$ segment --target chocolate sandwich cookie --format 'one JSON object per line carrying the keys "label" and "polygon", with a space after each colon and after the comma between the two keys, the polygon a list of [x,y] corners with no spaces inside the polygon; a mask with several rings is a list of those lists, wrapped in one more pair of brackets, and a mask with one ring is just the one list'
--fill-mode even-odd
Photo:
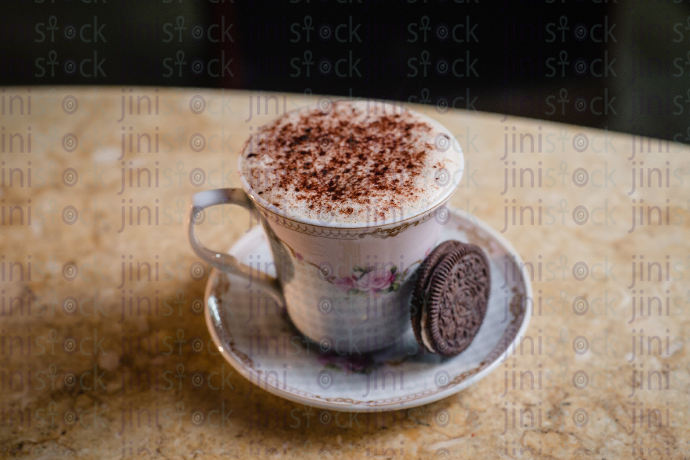
{"label": "chocolate sandwich cookie", "polygon": [[411,321],[416,339],[421,346],[430,352],[448,357],[457,355],[469,346],[480,327],[486,312],[490,291],[490,269],[488,261],[482,250],[477,246],[454,241],[442,243],[432,252],[419,269],[417,283],[413,292],[412,304],[416,310]]}
{"label": "chocolate sandwich cookie", "polygon": [[412,306],[411,310],[412,324],[412,328],[418,343],[423,346],[421,331],[423,308],[424,303],[428,300],[425,295],[424,290],[426,280],[428,280],[429,275],[438,264],[444,258],[455,248],[463,243],[453,240],[440,243],[436,248],[435,247],[422,263],[417,271],[417,281],[412,296]]}

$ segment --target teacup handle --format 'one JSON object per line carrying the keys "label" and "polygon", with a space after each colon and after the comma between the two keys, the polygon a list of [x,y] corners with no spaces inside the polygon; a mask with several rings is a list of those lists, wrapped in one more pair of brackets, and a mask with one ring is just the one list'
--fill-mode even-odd
{"label": "teacup handle", "polygon": [[196,254],[204,261],[223,271],[249,280],[253,283],[266,290],[280,305],[285,305],[281,287],[277,279],[264,274],[259,279],[257,271],[238,261],[234,256],[209,249],[200,242],[195,233],[194,228],[198,224],[199,214],[206,208],[221,204],[231,204],[238,205],[250,211],[254,210],[253,204],[244,191],[238,188],[226,188],[200,192],[193,195],[190,201],[190,210],[188,222],[188,234],[191,245]]}

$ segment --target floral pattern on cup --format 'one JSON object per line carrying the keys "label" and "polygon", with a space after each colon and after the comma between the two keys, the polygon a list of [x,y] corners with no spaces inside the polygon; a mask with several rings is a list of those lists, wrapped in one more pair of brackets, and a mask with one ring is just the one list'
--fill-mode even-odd
{"label": "floral pattern on cup", "polygon": [[398,267],[394,265],[389,268],[363,267],[355,267],[350,276],[338,278],[332,277],[329,280],[349,295],[362,295],[383,294],[397,291],[406,273],[398,271]]}

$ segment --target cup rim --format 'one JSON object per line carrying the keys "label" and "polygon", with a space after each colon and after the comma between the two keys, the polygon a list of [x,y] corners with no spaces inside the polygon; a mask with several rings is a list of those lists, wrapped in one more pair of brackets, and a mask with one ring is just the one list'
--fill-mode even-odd
{"label": "cup rim", "polygon": [[[285,211],[270,203],[257,194],[249,184],[242,172],[243,153],[247,145],[240,150],[238,161],[238,171],[243,190],[254,204],[284,219],[303,224],[316,227],[343,229],[364,229],[384,227],[414,220],[434,209],[449,199],[452,194],[458,189],[463,177],[465,162],[462,148],[448,128],[436,120],[427,115],[413,109],[407,108],[405,103],[400,103],[405,109],[409,110],[449,136],[451,143],[456,142],[457,146],[456,152],[458,162],[460,166],[460,173],[454,185],[452,176],[450,186],[443,193],[419,212],[407,215],[403,213],[401,218],[394,220],[388,220],[374,224],[370,222],[352,223],[340,223],[332,221],[327,222],[322,220],[309,218],[302,216],[288,216]],[[297,112],[303,110],[308,110],[312,106],[308,106],[286,112],[281,117],[285,116],[289,113]],[[389,104],[396,101],[380,101],[384,103]],[[356,103],[357,100],[350,100]]]}

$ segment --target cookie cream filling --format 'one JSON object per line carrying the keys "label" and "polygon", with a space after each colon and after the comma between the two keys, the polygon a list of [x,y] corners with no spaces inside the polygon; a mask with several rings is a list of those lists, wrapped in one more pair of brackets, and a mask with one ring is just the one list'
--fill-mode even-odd
{"label": "cookie cream filling", "polygon": [[431,344],[432,342],[428,336],[426,327],[427,321],[427,312],[426,301],[422,308],[421,329],[421,335],[422,341],[429,352],[435,353],[433,346]]}

